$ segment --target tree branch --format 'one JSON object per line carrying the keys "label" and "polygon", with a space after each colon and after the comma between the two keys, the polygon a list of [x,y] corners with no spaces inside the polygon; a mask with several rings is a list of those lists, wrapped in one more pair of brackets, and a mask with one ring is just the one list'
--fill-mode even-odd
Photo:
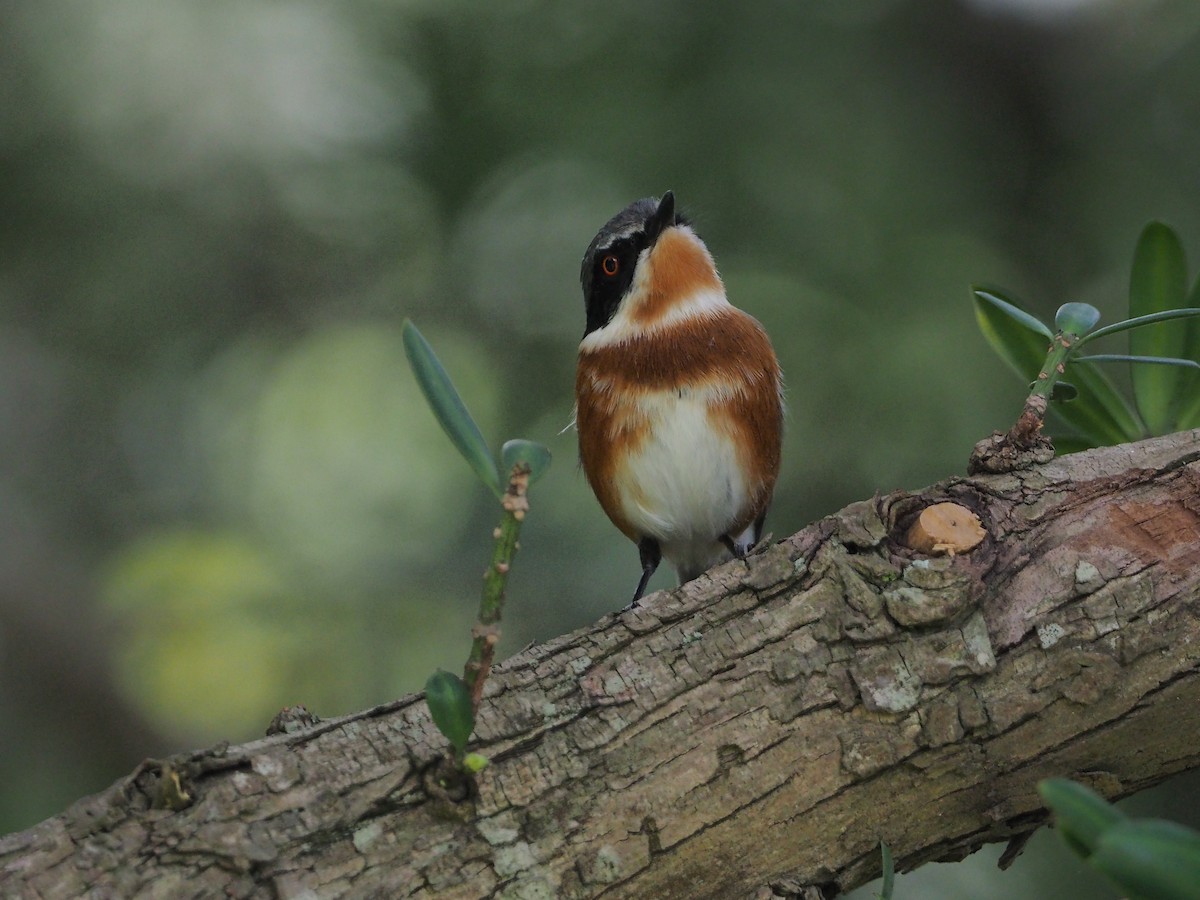
{"label": "tree branch", "polygon": [[[1018,838],[1045,822],[1034,784],[1051,774],[1081,778],[1110,798],[1130,794],[1200,762],[1200,431],[1065,457],[1026,472],[950,480],[916,494],[896,493],[853,505],[745,561],[735,561],[676,591],[655,594],[637,608],[525,651],[496,667],[486,689],[473,748],[493,758],[470,797],[455,802],[428,773],[443,744],[418,696],[246,745],[145,764],[128,778],[32,829],[0,840],[0,892],[5,896],[66,896],[93,889],[105,896],[676,897],[819,897],[864,883],[879,873],[878,842],[886,839],[902,870],[932,859],[960,858],[986,842]],[[945,499],[974,509],[989,536],[969,554],[929,559],[901,544],[908,525],[923,507]],[[165,773],[192,803],[181,811],[154,808]]]}

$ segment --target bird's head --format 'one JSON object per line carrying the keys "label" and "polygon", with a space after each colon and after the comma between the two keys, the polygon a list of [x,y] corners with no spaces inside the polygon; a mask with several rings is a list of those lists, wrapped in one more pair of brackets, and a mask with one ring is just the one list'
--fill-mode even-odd
{"label": "bird's head", "polygon": [[586,310],[585,342],[616,343],[725,303],[724,289],[711,255],[686,218],[676,211],[674,194],[668,190],[660,199],[644,198],[630,204],[603,226],[590,244],[582,260],[581,278]]}

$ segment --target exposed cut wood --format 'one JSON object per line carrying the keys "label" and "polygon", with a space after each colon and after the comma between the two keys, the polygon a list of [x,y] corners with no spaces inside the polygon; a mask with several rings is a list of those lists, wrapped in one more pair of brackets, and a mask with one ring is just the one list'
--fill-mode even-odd
{"label": "exposed cut wood", "polygon": [[957,553],[967,552],[980,544],[988,533],[981,526],[978,516],[970,510],[957,503],[942,502],[933,504],[922,511],[908,531],[905,540],[907,546],[924,553],[953,556]]}

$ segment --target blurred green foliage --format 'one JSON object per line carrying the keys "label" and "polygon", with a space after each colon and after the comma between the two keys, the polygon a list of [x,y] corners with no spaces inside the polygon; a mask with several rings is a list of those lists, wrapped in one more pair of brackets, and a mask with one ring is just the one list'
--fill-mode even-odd
{"label": "blurred green foliage", "polygon": [[1055,827],[1067,847],[1104,875],[1133,900],[1200,900],[1200,832],[1163,819],[1132,819],[1084,785],[1061,777],[1039,782],[1038,789],[1046,806],[1053,812]]}
{"label": "blurred green foliage", "polygon": [[[1128,270],[1128,248],[1144,221],[1161,217],[1187,236],[1200,231],[1200,6],[1178,0],[1133,4],[923,0],[716,5],[408,2],[76,3],[49,0],[0,6],[0,153],[0,675],[0,831],[26,826],[125,773],[148,754],[260,734],[278,707],[299,703],[333,716],[419,689],[430,670],[457,667],[482,573],[478,550],[494,525],[492,500],[466,477],[405,369],[399,323],[418,319],[487,433],[521,433],[568,462],[575,347],[584,327],[578,261],[597,228],[630,200],[672,188],[715,254],[732,298],[771,332],[790,387],[785,463],[767,528],[779,537],[874,491],[918,487],[962,470],[973,443],[1012,422],[1012,386],[961,302],[966,285],[985,280],[1046,301],[1042,319],[1063,299],[1091,302],[1115,322]],[[501,656],[620,607],[638,559],[566,463],[544,477],[512,579]],[[985,878],[1008,886],[1003,896],[1038,896],[1017,871]]]}

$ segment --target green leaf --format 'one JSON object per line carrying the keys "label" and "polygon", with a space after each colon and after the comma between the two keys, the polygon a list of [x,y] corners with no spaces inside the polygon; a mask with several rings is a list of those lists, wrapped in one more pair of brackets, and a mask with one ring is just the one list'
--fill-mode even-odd
{"label": "green leaf", "polygon": [[[989,344],[1026,382],[1034,381],[1046,360],[1049,342],[1053,337],[1049,328],[1024,311],[1013,301],[993,289],[974,288],[973,293],[978,324]],[[1078,401],[1068,406],[1054,405],[1056,415],[1076,429],[1095,446],[1120,443],[1142,437],[1142,429],[1125,400],[1103,373],[1085,367],[1070,371],[1071,384],[1078,389]]]}
{"label": "green leaf", "polygon": [[1078,396],[1078,389],[1072,384],[1062,381],[1057,381],[1053,386],[1050,397],[1051,401],[1056,402],[1069,402],[1075,400]]}
{"label": "green leaf", "polygon": [[1070,377],[1079,390],[1079,401],[1069,406],[1060,407],[1058,411],[1069,423],[1091,435],[1101,438],[1097,443],[1103,445],[1110,445],[1139,439],[1145,435],[1144,429],[1124,397],[1103,372],[1092,367],[1069,365]]}
{"label": "green leaf", "polygon": [[993,290],[974,287],[972,292],[977,323],[985,338],[997,354],[1026,382],[1035,379],[1047,354],[1048,342],[1054,338],[1048,327]]}
{"label": "green leaf", "polygon": [[1183,318],[1195,319],[1200,316],[1200,308],[1191,306],[1159,312],[1124,320],[1098,329],[1075,343],[1077,347],[1108,335],[1139,328],[1153,324]]}
{"label": "green leaf", "polygon": [[1096,325],[1100,318],[1100,312],[1096,307],[1085,303],[1072,302],[1062,305],[1056,313],[1055,322],[1056,327],[1060,332],[1081,337],[1089,333]]}
{"label": "green leaf", "polygon": [[474,714],[469,690],[463,679],[452,673],[440,669],[427,680],[425,687],[426,699],[434,723],[455,749],[457,755],[462,756],[474,726]]}
{"label": "green leaf", "polygon": [[438,421],[457,449],[488,488],[499,497],[502,491],[494,457],[488,448],[478,427],[430,345],[410,320],[405,320],[402,331],[405,350],[417,381]]}
{"label": "green leaf", "polygon": [[1092,867],[1108,877],[1132,897],[1142,900],[1200,900],[1200,835],[1184,826],[1160,820],[1126,820],[1105,831],[1089,861]]}
{"label": "green leaf", "polygon": [[1053,339],[1053,333],[1050,328],[1016,304],[1000,295],[997,290],[976,287],[972,289],[976,300],[977,313],[981,306],[1002,313],[1014,322],[1018,323],[1026,329],[1042,335],[1046,340]]}
{"label": "green leaf", "polygon": [[1094,354],[1074,357],[1074,361],[1104,362],[1120,362],[1139,363],[1176,366],[1180,367],[1200,369],[1200,363],[1185,359],[1126,355],[1128,354]]}
{"label": "green leaf", "polygon": [[886,843],[881,841],[880,845],[882,861],[882,885],[880,895],[880,900],[892,900],[894,891],[894,883],[895,875],[893,858],[890,849]]}
{"label": "green leaf", "polygon": [[529,483],[533,485],[545,472],[551,463],[551,452],[547,447],[539,443],[521,439],[514,439],[506,442],[502,449],[502,465],[506,479],[516,463],[525,463],[530,467]]}
{"label": "green leaf", "polygon": [[[1153,222],[1145,227],[1138,241],[1131,272],[1129,310],[1131,319],[1182,307],[1187,289],[1186,262],[1182,245],[1173,230],[1163,223]],[[1170,367],[1135,367],[1131,374],[1136,406],[1151,432],[1158,435],[1169,431],[1180,373]],[[1163,324],[1142,327],[1130,334],[1130,352],[1139,356],[1177,357],[1183,352],[1184,328]]]}
{"label": "green leaf", "polygon": [[[1182,403],[1176,423],[1178,430],[1200,427],[1200,373],[1184,373],[1181,379],[1180,392]],[[1200,362],[1200,317],[1193,317],[1186,323],[1184,349],[1180,355],[1184,358]],[[1186,304],[1190,309],[1200,307],[1200,278],[1197,278],[1187,299]]]}
{"label": "green leaf", "polygon": [[1126,820],[1124,814],[1093,791],[1080,784],[1067,779],[1055,778],[1044,780],[1038,784],[1038,791],[1047,807],[1054,813],[1056,827],[1063,838],[1074,851],[1086,859],[1094,852],[1102,835],[1116,824]]}
{"label": "green leaf", "polygon": [[476,774],[486,768],[490,763],[490,759],[482,754],[473,752],[465,754],[462,764],[464,770],[472,774]]}

